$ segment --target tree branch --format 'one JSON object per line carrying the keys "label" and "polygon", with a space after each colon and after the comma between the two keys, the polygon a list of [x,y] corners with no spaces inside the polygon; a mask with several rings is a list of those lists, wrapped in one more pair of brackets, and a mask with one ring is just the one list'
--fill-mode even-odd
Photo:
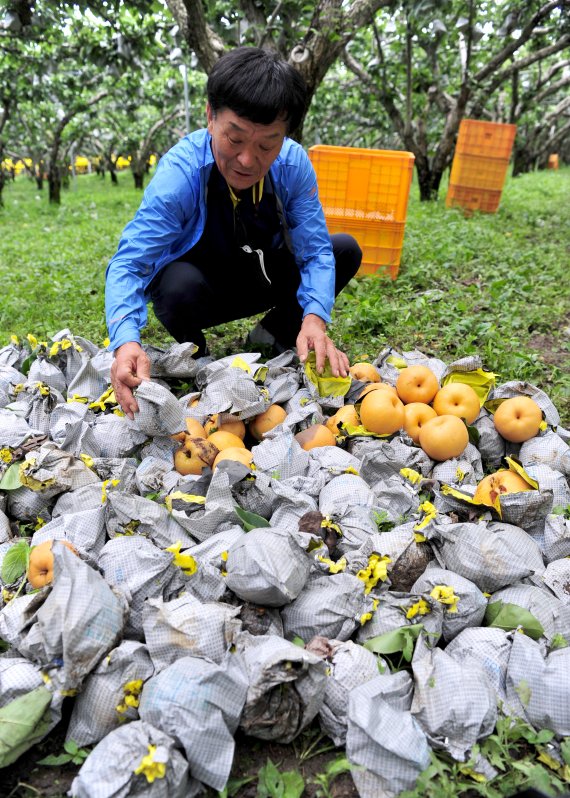
{"label": "tree branch", "polygon": [[49,158],[51,169],[56,164],[61,143],[61,136],[63,131],[67,125],[76,115],[85,111],[97,103],[109,94],[109,90],[103,90],[88,100],[80,101],[75,107],[67,112],[61,119],[55,129],[52,145]]}
{"label": "tree branch", "polygon": [[[267,26],[268,22],[265,14],[263,8],[258,5],[252,0],[239,0],[239,5],[245,16],[248,21],[255,26],[257,30],[263,32],[258,36],[256,38],[256,46],[262,46],[260,43],[267,30]],[[278,6],[282,5],[279,1]]]}
{"label": "tree branch", "polygon": [[533,95],[530,95],[521,105],[521,115],[531,105],[536,106],[549,96],[570,85],[570,75],[569,75],[550,85],[545,87],[539,92]]}
{"label": "tree branch", "polygon": [[[380,8],[389,6],[392,0],[355,0],[349,5],[340,0],[319,0],[305,36],[301,44],[292,51],[289,60],[301,73],[306,81],[310,99],[329,68],[341,54],[344,48],[359,28],[372,24],[375,14]],[[300,47],[302,54],[297,52]]]}
{"label": "tree branch", "polygon": [[259,41],[259,47],[263,47],[268,38],[270,43],[274,47],[270,33],[274,23],[281,9],[283,4],[283,0],[278,0],[278,1],[266,24],[265,29]]}
{"label": "tree branch", "polygon": [[343,60],[345,64],[360,80],[379,100],[385,109],[396,131],[405,145],[411,149],[412,131],[407,132],[405,120],[403,116],[386,90],[384,81],[380,89],[360,64],[348,51],[344,50],[343,55]]}
{"label": "tree branch", "polygon": [[204,13],[204,9],[201,0],[166,0],[167,5],[174,17],[186,41],[195,54],[201,67],[208,74],[225,49],[224,43],[208,24]]}
{"label": "tree branch", "polygon": [[489,61],[479,72],[474,75],[473,79],[475,83],[480,83],[490,75],[494,74],[501,65],[527,41],[531,37],[534,30],[542,20],[548,17],[553,10],[559,7],[569,5],[568,0],[552,0],[539,9],[531,18],[523,28],[519,37],[507,45],[494,56]]}
{"label": "tree branch", "polygon": [[502,83],[515,72],[523,69],[538,61],[540,61],[557,52],[566,48],[570,43],[570,34],[565,34],[556,42],[514,62],[506,68],[495,75],[490,83],[484,89],[483,96],[488,96],[494,92],[498,87]]}
{"label": "tree branch", "polygon": [[143,156],[145,163],[150,153],[150,151],[154,138],[159,130],[166,126],[169,122],[176,118],[184,115],[184,109],[174,109],[173,111],[157,120],[151,127],[142,141],[140,149],[142,159]]}
{"label": "tree branch", "polygon": [[538,90],[540,90],[544,84],[548,83],[556,73],[570,65],[570,59],[566,59],[558,62],[552,65],[547,72],[538,82],[536,88]]}
{"label": "tree branch", "polygon": [[0,136],[10,116],[10,108],[11,102],[8,98],[4,98],[2,102],[1,114],[0,119]]}
{"label": "tree branch", "polygon": [[537,154],[537,159],[543,156],[557,144],[561,140],[570,132],[570,119],[563,127],[556,131],[540,149]]}

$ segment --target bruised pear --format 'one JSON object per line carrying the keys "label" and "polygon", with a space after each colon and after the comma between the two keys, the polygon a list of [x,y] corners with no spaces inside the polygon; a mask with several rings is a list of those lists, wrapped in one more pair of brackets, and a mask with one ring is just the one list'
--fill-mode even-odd
{"label": "bruised pear", "polygon": [[201,475],[204,469],[208,467],[212,467],[214,461],[220,450],[211,442],[207,439],[199,437],[186,436],[184,443],[181,448],[176,451],[174,455],[174,462],[175,468],[181,475]]}

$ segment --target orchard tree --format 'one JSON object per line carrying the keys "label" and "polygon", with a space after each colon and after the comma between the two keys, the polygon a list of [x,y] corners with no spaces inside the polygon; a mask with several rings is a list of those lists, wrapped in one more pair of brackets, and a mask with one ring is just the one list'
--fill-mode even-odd
{"label": "orchard tree", "polygon": [[[1,165],[4,160],[5,154],[5,144],[3,136],[3,131],[9,118],[10,106],[9,98],[3,97],[1,101],[0,112],[0,164]],[[3,206],[3,190],[6,178],[4,169],[0,166],[0,206]]]}
{"label": "orchard tree", "polygon": [[[118,0],[84,3],[38,1],[33,3],[33,14],[25,14],[32,4],[21,0],[12,4],[10,20],[16,19],[11,30],[3,29],[9,34],[11,47],[19,50],[13,60],[14,69],[33,66],[29,73],[34,76],[28,91],[23,92],[18,99],[21,123],[18,133],[25,127],[27,116],[34,116],[34,109],[41,106],[44,114],[43,138],[50,144],[45,155],[48,173],[50,201],[60,203],[62,176],[66,174],[65,154],[69,149],[74,137],[72,124],[81,118],[86,125],[92,121],[91,112],[116,95],[123,95],[134,108],[136,88],[144,83],[143,68],[152,73],[157,73],[156,60],[168,62],[168,56],[158,44],[161,32],[173,24],[159,9],[153,14],[143,13],[138,7],[148,9],[148,4],[132,2],[127,6]],[[14,149],[23,150],[22,142],[14,142]],[[5,41],[0,34],[0,44]]]}
{"label": "orchard tree", "polygon": [[[130,158],[131,170],[136,188],[143,189],[150,154],[166,152],[187,132],[180,127],[185,114],[185,108],[180,99],[182,80],[177,67],[169,62],[173,52],[177,61],[180,57],[172,43],[166,60],[161,63],[155,62],[152,68],[143,67],[137,84],[130,89],[129,97],[125,100],[120,95],[108,99],[97,118],[97,125],[87,144],[92,152],[104,157],[107,168],[114,174],[114,163],[118,154]],[[194,127],[200,126],[204,113],[204,89],[205,75],[198,71],[188,74],[188,114]]]}
{"label": "orchard tree", "polygon": [[21,97],[11,121],[10,132],[10,143],[7,152],[12,159],[21,161],[30,177],[34,179],[38,190],[42,191],[46,174],[49,146],[49,141],[46,132],[50,123],[53,110],[49,102],[32,102]]}
{"label": "orchard tree", "polygon": [[[443,172],[451,163],[459,124],[465,116],[480,118],[496,93],[518,72],[567,48],[570,42],[564,15],[570,7],[569,0],[519,3],[514,0],[502,5],[471,0],[447,0],[443,3],[433,0],[407,0],[392,15],[379,12],[370,31],[362,34],[344,52],[344,63],[361,81],[363,89],[374,96],[389,118],[405,149],[414,153],[421,200],[436,199]],[[543,36],[543,25],[553,26],[547,41],[533,47],[533,38]],[[373,45],[374,55],[369,57]]]}
{"label": "orchard tree", "polygon": [[[242,0],[229,10],[227,4],[218,3],[208,6],[201,0],[165,0],[179,27],[181,35],[203,70],[208,73],[227,48],[243,44],[249,44],[274,50],[298,69],[307,83],[309,104],[326,74],[358,30],[371,24],[378,9],[391,6],[391,0],[355,0],[349,4],[341,0],[319,0],[311,6],[294,0],[280,0],[276,3],[268,0]],[[294,135],[300,140],[302,135],[303,122]]]}
{"label": "orchard tree", "polygon": [[[86,20],[77,9],[70,8],[70,16],[57,6],[39,2],[34,4],[33,14],[25,14],[30,4],[13,2],[5,16],[0,44],[11,56],[8,73],[5,77],[12,89],[17,88],[12,117],[20,122],[14,132],[21,135],[24,130],[34,139],[26,144],[38,154],[37,141],[47,142],[39,160],[45,160],[48,176],[50,201],[59,203],[62,173],[62,153],[65,148],[66,128],[74,118],[99,102],[109,93],[102,85],[101,76],[91,62],[83,63],[82,45],[89,36],[97,35],[97,27],[92,19]],[[8,130],[13,151],[24,150],[23,141],[14,139]],[[25,85],[17,76],[23,72],[28,80]],[[99,26],[99,35],[106,36],[103,26]]]}
{"label": "orchard tree", "polygon": [[540,62],[522,75],[517,71],[512,75],[509,121],[518,125],[514,148],[513,171],[514,177],[535,167],[544,168],[549,154],[555,151],[570,135],[570,59],[563,59],[553,56],[544,64]]}
{"label": "orchard tree", "polygon": [[[0,165],[9,153],[11,143],[10,128],[13,123],[19,97],[25,97],[29,86],[29,82],[22,68],[22,57],[23,47],[17,35],[19,19],[12,11],[8,4],[4,10],[0,12]],[[3,206],[3,192],[6,176],[4,172],[0,167],[0,206]]]}
{"label": "orchard tree", "polygon": [[[185,115],[185,107],[180,101],[180,90],[182,80],[177,68],[172,62],[178,63],[184,56],[176,47],[165,47],[168,57],[161,70],[152,74],[146,74],[136,90],[137,107],[131,108],[129,113],[130,123],[124,128],[123,141],[123,148],[130,156],[135,188],[142,189],[150,155],[156,151],[165,151],[179,140],[178,126]],[[203,117],[205,76],[199,72],[187,73],[188,116],[194,120]]]}

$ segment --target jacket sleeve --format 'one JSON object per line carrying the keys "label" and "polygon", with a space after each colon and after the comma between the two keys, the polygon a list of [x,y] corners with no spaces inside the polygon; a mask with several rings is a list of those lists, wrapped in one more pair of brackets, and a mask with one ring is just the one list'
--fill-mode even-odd
{"label": "jacket sleeve", "polygon": [[159,169],[147,188],[142,202],[135,216],[126,226],[121,237],[117,251],[110,261],[106,270],[105,301],[107,326],[110,338],[109,348],[113,350],[130,341],[140,342],[140,330],[146,325],[147,317],[145,290],[162,265],[169,260],[169,253],[176,254],[177,245],[188,222],[188,209],[196,208],[198,200],[187,175],[179,166],[165,163],[163,169]]}
{"label": "jacket sleeve", "polygon": [[300,145],[294,143],[284,166],[286,191],[284,210],[292,249],[301,274],[300,286],[297,295],[304,316],[310,313],[316,314],[326,322],[330,322],[335,296],[335,265],[331,242],[319,196],[315,171],[306,153]]}

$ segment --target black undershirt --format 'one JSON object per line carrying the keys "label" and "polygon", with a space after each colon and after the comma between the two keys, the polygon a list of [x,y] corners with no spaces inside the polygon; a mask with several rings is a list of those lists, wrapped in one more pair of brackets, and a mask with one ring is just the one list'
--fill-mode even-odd
{"label": "black undershirt", "polygon": [[205,228],[200,239],[180,260],[207,265],[214,263],[231,265],[243,252],[241,248],[247,244],[252,250],[261,249],[265,254],[274,249],[279,249],[283,244],[283,236],[274,193],[269,177],[265,177],[261,201],[254,205],[252,188],[242,191],[235,209],[227,183],[214,163],[209,179],[207,191],[207,211]]}

